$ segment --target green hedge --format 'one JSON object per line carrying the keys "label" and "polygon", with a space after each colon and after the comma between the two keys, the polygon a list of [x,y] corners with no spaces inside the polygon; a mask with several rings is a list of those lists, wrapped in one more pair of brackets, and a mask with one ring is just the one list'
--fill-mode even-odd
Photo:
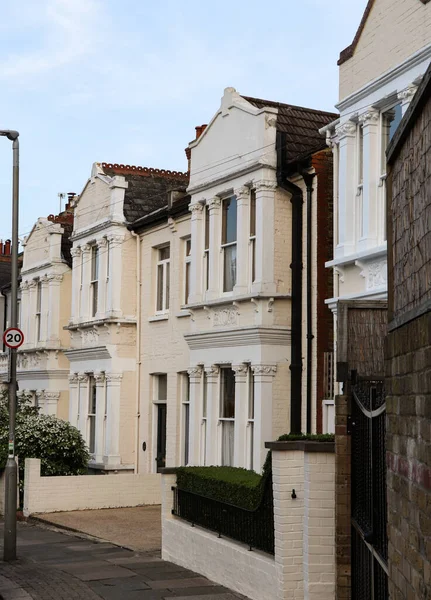
{"label": "green hedge", "polygon": [[279,437],[277,441],[305,441],[328,442],[334,442],[335,438],[334,434],[305,434],[301,433],[299,434],[295,434],[289,433],[291,434],[284,434]]}
{"label": "green hedge", "polygon": [[181,467],[176,470],[178,488],[243,508],[250,510],[254,510],[259,506],[262,496],[265,481],[270,474],[271,466],[270,452],[264,467],[264,475],[262,476],[253,471],[240,468],[219,466],[199,467]]}

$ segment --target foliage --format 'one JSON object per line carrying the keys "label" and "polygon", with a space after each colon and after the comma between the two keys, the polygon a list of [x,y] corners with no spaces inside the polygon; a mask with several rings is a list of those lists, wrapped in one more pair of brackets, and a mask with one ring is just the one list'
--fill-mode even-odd
{"label": "foliage", "polygon": [[277,441],[304,441],[327,442],[334,442],[335,438],[334,434],[305,434],[301,433],[299,434],[295,434],[289,433],[291,434],[284,434],[279,437]]}
{"label": "foliage", "polygon": [[271,455],[269,451],[263,470],[263,475],[247,469],[223,466],[193,467],[181,467],[176,470],[178,488],[185,490],[210,498],[250,510],[254,510],[259,506],[262,496],[265,483],[271,475]]}
{"label": "foliage", "polygon": [[[19,398],[17,404],[15,448],[15,452],[19,459],[19,473],[21,490],[23,483],[25,458],[39,458],[41,462],[41,476],[62,475],[77,475],[86,473],[89,454],[84,441],[79,431],[69,423],[50,415],[41,415],[37,407],[31,406],[29,398]],[[7,394],[0,392],[0,468],[4,468],[7,460],[8,448],[8,411]]]}

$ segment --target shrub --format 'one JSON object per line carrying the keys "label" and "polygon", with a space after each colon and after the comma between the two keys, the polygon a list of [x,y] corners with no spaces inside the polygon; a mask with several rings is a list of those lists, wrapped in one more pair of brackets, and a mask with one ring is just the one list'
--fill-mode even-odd
{"label": "shrub", "polygon": [[335,438],[334,434],[305,434],[301,433],[299,434],[295,434],[289,433],[291,434],[284,434],[279,437],[277,441],[305,441],[328,442],[334,442]]}
{"label": "shrub", "polygon": [[[85,443],[79,431],[69,423],[50,415],[41,415],[38,408],[31,406],[28,399],[19,399],[17,405],[15,448],[15,453],[19,458],[19,468],[20,488],[23,489],[24,468],[25,458],[39,458],[41,462],[41,472],[42,476],[57,475],[77,475],[86,473],[89,456]],[[0,397],[0,468],[4,468],[7,460],[8,450],[8,413],[7,396],[4,392]]]}

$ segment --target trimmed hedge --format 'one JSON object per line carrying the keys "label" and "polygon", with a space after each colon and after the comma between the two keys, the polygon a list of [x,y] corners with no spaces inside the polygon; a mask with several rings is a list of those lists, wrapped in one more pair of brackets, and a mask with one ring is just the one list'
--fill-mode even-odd
{"label": "trimmed hedge", "polygon": [[334,442],[335,438],[334,434],[306,434],[300,433],[302,434],[284,434],[279,437],[276,441],[305,441],[326,442]]}
{"label": "trimmed hedge", "polygon": [[268,452],[262,476],[255,472],[241,468],[222,466],[194,467],[181,467],[176,470],[178,488],[239,507],[249,510],[255,510],[260,505],[266,480],[271,474],[271,453]]}

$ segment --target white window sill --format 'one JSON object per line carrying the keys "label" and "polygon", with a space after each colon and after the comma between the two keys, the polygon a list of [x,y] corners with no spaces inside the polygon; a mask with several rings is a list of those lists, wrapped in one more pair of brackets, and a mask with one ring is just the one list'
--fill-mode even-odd
{"label": "white window sill", "polygon": [[155,315],[153,316],[148,318],[148,322],[152,322],[168,320],[169,318],[169,313],[163,313],[165,314]]}
{"label": "white window sill", "polygon": [[189,310],[180,310],[179,312],[175,313],[175,317],[180,318],[187,317],[191,316],[191,314]]}

